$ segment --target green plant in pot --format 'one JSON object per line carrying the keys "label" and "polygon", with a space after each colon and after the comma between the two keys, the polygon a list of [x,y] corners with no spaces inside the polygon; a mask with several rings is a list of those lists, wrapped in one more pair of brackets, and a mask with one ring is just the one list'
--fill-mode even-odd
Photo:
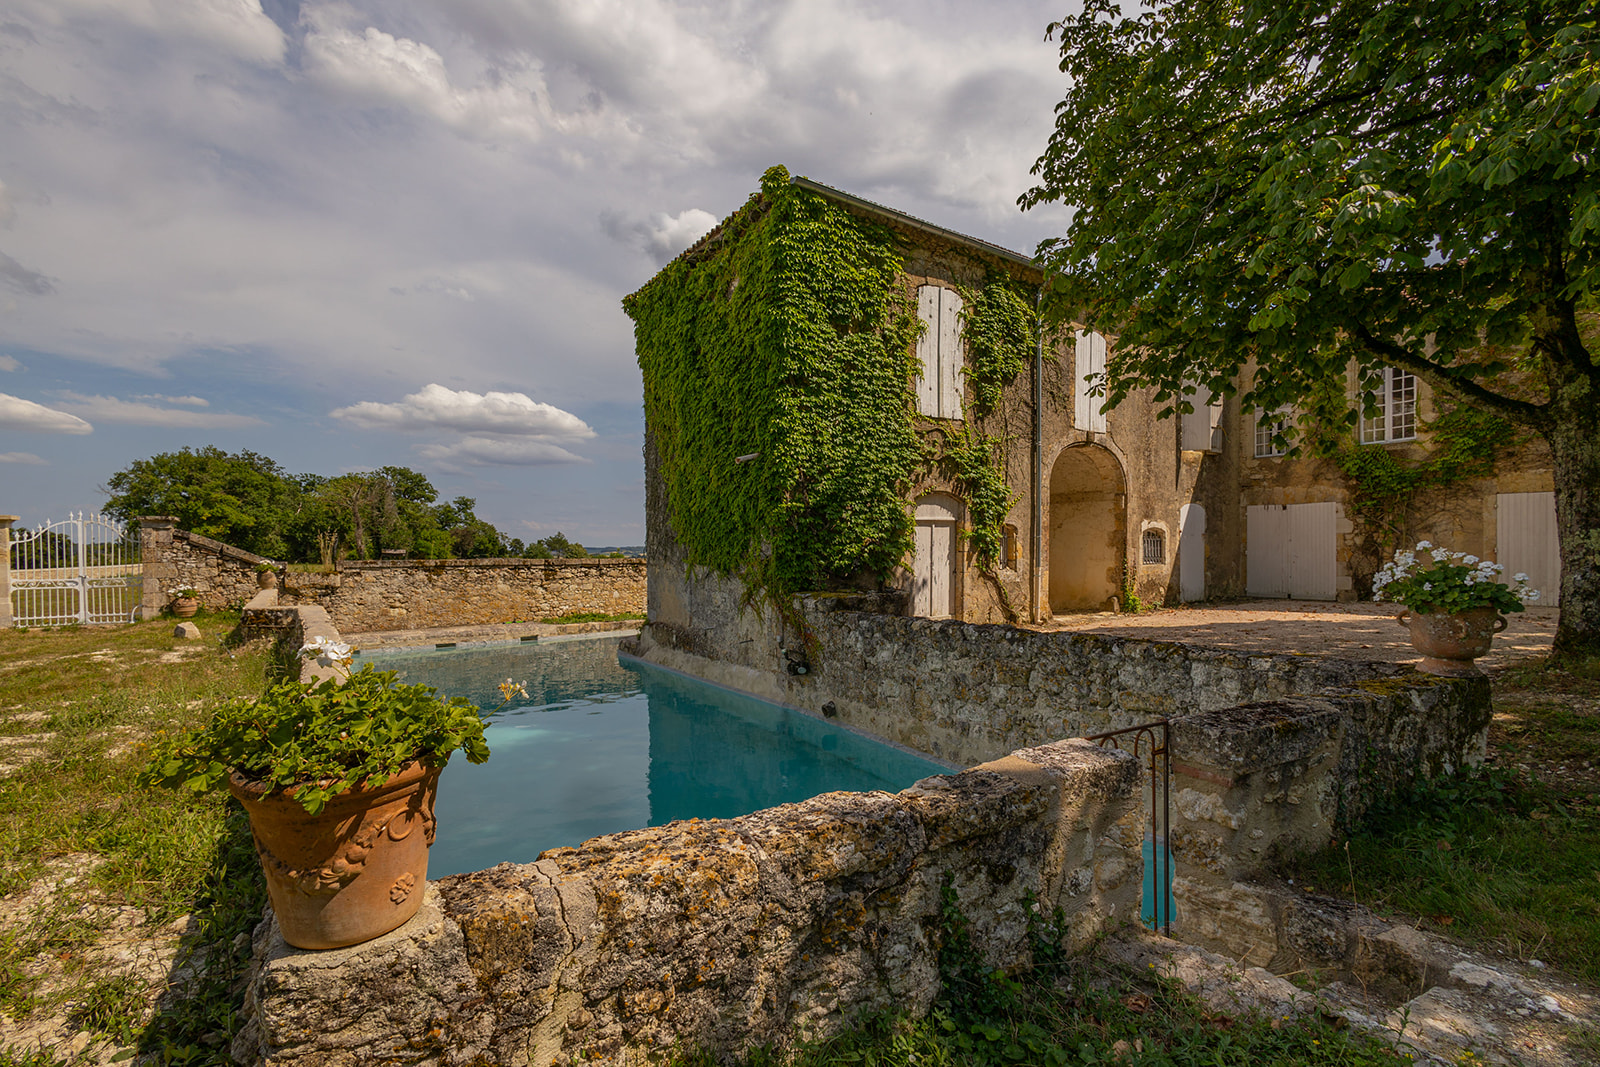
{"label": "green plant in pot", "polygon": [[208,726],[156,741],[140,781],[196,792],[226,787],[246,808],[281,932],[288,944],[307,949],[337,948],[366,941],[396,928],[415,914],[424,896],[428,847],[434,838],[433,806],[440,771],[458,748],[475,764],[489,757],[480,710],[460,696],[443,700],[431,686],[397,684],[395,672],[377,671],[370,664],[350,675],[348,646],[323,640],[301,650],[309,658],[344,663],[344,678],[311,683],[287,680],[270,685],[258,700],[237,699],[224,704]]}
{"label": "green plant in pot", "polygon": [[1444,676],[1469,676],[1479,673],[1472,661],[1488,652],[1494,635],[1507,627],[1503,613],[1523,612],[1525,601],[1537,601],[1540,592],[1528,587],[1528,574],[1514,574],[1512,587],[1497,579],[1504,569],[1495,562],[1433,546],[1429,541],[1420,541],[1414,551],[1401,551],[1374,576],[1373,599],[1394,601],[1406,606],[1396,620],[1410,629],[1413,646],[1424,655],[1417,669]]}

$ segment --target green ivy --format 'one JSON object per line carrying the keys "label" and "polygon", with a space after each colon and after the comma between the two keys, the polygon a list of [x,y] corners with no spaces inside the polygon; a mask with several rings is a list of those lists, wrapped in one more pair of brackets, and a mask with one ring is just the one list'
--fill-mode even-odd
{"label": "green ivy", "polygon": [[[923,328],[904,279],[900,237],[791,182],[785,168],[773,167],[745,206],[622,303],[634,324],[647,419],[667,495],[670,524],[690,564],[742,579],[751,598],[767,599],[783,612],[793,593],[865,573],[885,577],[913,551],[913,523],[907,497],[929,462],[947,464],[972,516],[971,540],[980,565],[991,568],[1003,544],[1003,521],[1011,502],[998,439],[976,430],[970,418],[934,456],[918,442],[913,381],[919,369],[913,345]],[[997,408],[1004,385],[1026,365],[1033,338],[1033,315],[1013,282],[996,274],[977,293],[965,292],[964,328],[977,417]]]}
{"label": "green ivy", "polygon": [[[791,183],[787,171],[777,166],[764,175],[761,190],[699,246],[677,259],[623,304],[635,324],[647,419],[666,485],[672,527],[691,564],[741,577],[749,590],[781,603],[786,595],[865,570],[883,575],[894,568],[912,548],[912,522],[904,502],[921,452],[912,428],[913,346],[919,324],[913,303],[899,283],[902,265],[896,236]],[[735,457],[752,453],[754,461],[735,464]]]}
{"label": "green ivy", "polygon": [[1002,275],[991,273],[981,291],[958,288],[963,299],[962,332],[966,347],[967,378],[973,389],[974,413],[980,417],[988,415],[999,405],[1004,386],[1025,368],[1035,342],[1036,315],[1011,281]]}
{"label": "green ivy", "polygon": [[1496,458],[1516,437],[1516,430],[1507,421],[1483,411],[1459,405],[1443,410],[1435,419],[1422,425],[1428,433],[1428,456],[1421,461],[1407,461],[1385,447],[1354,443],[1347,421],[1342,420],[1331,430],[1327,421],[1322,422],[1318,451],[1332,459],[1349,481],[1349,514],[1353,521],[1374,531],[1381,545],[1392,550],[1409,539],[1404,526],[1407,510],[1419,492],[1429,488],[1444,488],[1462,481],[1488,477],[1494,473]]}
{"label": "green ivy", "polygon": [[1001,440],[976,428],[970,420],[961,427],[948,433],[940,460],[951,473],[957,490],[965,500],[971,527],[966,539],[981,570],[992,570],[1004,546],[1003,524],[1013,502],[1013,496],[1004,476],[1004,460]]}

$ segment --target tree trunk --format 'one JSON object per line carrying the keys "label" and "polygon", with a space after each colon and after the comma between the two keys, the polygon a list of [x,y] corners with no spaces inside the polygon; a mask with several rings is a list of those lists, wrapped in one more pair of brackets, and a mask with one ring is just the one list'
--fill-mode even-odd
{"label": "tree trunk", "polygon": [[1551,420],[1545,434],[1552,450],[1558,538],[1561,562],[1560,616],[1553,648],[1553,660],[1570,662],[1600,655],[1600,368],[1590,369],[1586,362],[1547,360],[1546,369],[1551,376]]}

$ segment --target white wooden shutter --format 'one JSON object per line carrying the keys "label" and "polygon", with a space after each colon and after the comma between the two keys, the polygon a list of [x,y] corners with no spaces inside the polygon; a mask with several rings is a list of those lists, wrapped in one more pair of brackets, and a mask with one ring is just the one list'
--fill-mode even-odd
{"label": "white wooden shutter", "polygon": [[1189,400],[1194,411],[1182,415],[1181,431],[1182,435],[1181,446],[1182,450],[1194,450],[1210,452],[1221,452],[1221,424],[1222,404],[1206,386],[1185,387],[1185,398]]}
{"label": "white wooden shutter", "polygon": [[1517,572],[1529,575],[1529,585],[1540,592],[1540,599],[1533,603],[1538,606],[1555,606],[1559,604],[1561,568],[1553,492],[1497,494],[1496,540],[1497,544],[1496,559],[1505,569],[1500,579],[1508,584]]}
{"label": "white wooden shutter", "polygon": [[937,417],[939,410],[940,287],[925,285],[918,288],[918,316],[925,327],[917,343],[917,354],[920,370],[916,381],[917,407],[920,414]]}
{"label": "white wooden shutter", "polygon": [[940,297],[939,326],[939,393],[938,404],[940,417],[958,419],[962,417],[962,392],[964,372],[964,358],[960,327],[960,315],[963,305],[961,298],[954,290],[940,288],[938,292]]}
{"label": "white wooden shutter", "polygon": [[1180,508],[1180,526],[1178,560],[1180,600],[1186,602],[1203,601],[1206,595],[1205,554],[1206,512],[1201,504],[1189,503]]}
{"label": "white wooden shutter", "polygon": [[[1104,337],[1097,333],[1077,331],[1075,346],[1075,429],[1106,433],[1106,416],[1099,411],[1105,400],[1103,379],[1106,357],[1106,342]],[[1088,391],[1097,385],[1103,390],[1101,395],[1092,397]]]}

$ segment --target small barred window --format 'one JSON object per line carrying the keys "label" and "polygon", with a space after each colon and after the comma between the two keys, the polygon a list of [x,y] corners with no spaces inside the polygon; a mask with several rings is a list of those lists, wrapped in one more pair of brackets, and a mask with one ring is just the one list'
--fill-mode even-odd
{"label": "small barred window", "polygon": [[1163,533],[1156,529],[1148,529],[1143,533],[1142,542],[1143,547],[1142,558],[1143,563],[1147,565],[1157,565],[1165,563],[1165,539]]}

